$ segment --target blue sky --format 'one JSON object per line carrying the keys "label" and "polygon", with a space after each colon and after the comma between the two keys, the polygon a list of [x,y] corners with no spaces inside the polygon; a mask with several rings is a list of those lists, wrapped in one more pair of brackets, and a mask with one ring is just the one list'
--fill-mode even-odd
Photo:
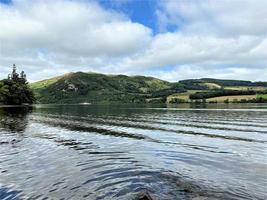
{"label": "blue sky", "polygon": [[133,22],[135,22],[143,24],[146,26],[150,27],[153,31],[155,33],[159,32],[158,31],[156,16],[155,10],[157,6],[157,1],[155,0],[147,0],[125,1],[121,1],[103,0],[99,0],[100,4],[107,9],[111,9],[116,11],[119,12],[123,12],[124,14],[129,16]]}
{"label": "blue sky", "polygon": [[0,0],[1,3],[7,4],[11,3],[11,0]]}
{"label": "blue sky", "polygon": [[[160,32],[163,32],[159,26],[157,18],[157,12],[156,14],[157,8],[161,7],[160,6],[160,2],[162,1],[156,0],[98,0],[98,1],[101,5],[107,9],[115,10],[117,12],[122,12],[126,15],[130,17],[130,19],[134,22],[140,23],[151,28],[153,30],[153,34],[156,34]],[[177,30],[178,26],[169,24],[165,26],[164,32],[173,32]]]}
{"label": "blue sky", "polygon": [[206,0],[139,0],[15,0],[11,1],[5,0],[0,0],[0,78],[4,78],[10,70],[10,66],[15,63],[27,73],[30,81],[35,81],[75,71],[91,71],[112,74],[141,75],[154,76],[165,80],[174,81],[183,79],[208,77],[232,79],[266,80],[267,74],[267,0],[237,0],[233,1],[227,0],[216,1]]}

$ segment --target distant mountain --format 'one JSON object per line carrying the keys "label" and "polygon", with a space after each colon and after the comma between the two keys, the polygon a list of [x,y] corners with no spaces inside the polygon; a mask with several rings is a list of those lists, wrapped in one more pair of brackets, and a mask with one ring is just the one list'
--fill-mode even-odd
{"label": "distant mountain", "polygon": [[206,78],[202,79],[196,79],[184,80],[173,83],[158,79],[153,77],[139,76],[113,75],[109,75],[93,73],[75,72],[77,73],[69,73],[62,76],[36,82],[30,85],[34,91],[38,102],[41,103],[83,103],[87,102],[94,103],[117,102],[131,103],[133,102],[137,103],[148,102],[166,102],[169,95],[196,90],[216,90],[231,86],[236,87],[236,86],[257,87],[267,87],[267,82],[257,82],[233,80],[228,80],[210,79]]}

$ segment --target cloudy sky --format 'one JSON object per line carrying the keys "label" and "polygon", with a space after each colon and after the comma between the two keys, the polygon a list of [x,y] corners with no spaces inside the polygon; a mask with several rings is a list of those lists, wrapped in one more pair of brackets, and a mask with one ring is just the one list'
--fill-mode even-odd
{"label": "cloudy sky", "polygon": [[134,75],[148,75],[171,81],[192,78],[210,77],[219,78],[256,80],[267,81],[267,0],[261,0],[123,0],[0,0],[0,78],[4,78],[9,72],[13,63],[26,72],[30,81],[35,81],[75,71],[93,72]]}

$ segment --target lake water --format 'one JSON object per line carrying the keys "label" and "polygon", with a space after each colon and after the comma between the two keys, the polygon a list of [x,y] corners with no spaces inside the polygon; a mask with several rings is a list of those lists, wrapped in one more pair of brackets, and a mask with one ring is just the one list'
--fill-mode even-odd
{"label": "lake water", "polygon": [[164,106],[134,106],[56,105],[39,105],[31,110],[18,107],[0,107],[0,199],[87,199],[91,200],[100,199],[134,199],[139,192],[147,191],[157,200],[188,199],[200,200],[207,199],[267,199],[267,104],[230,104],[228,105],[209,105],[205,107],[192,107],[188,105],[168,107]]}

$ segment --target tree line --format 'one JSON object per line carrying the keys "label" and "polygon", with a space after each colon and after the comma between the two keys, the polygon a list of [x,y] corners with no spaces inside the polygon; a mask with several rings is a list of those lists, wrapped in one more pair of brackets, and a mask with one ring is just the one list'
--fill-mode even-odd
{"label": "tree line", "polygon": [[226,96],[244,95],[255,95],[256,93],[256,91],[250,90],[226,90],[222,89],[220,90],[216,90],[208,92],[198,92],[189,95],[189,98],[193,100],[202,99],[206,99],[215,97]]}

